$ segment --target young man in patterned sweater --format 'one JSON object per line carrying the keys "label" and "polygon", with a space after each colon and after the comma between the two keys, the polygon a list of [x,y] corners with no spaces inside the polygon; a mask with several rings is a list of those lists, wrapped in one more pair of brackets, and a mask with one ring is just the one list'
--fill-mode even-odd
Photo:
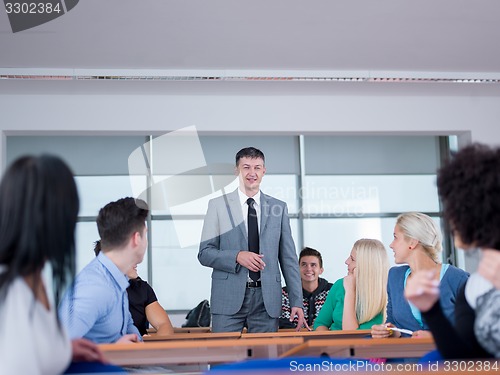
{"label": "young man in patterned sweater", "polygon": [[[321,253],[314,249],[307,247],[301,251],[299,258],[299,262],[303,293],[304,317],[310,327],[312,327],[313,323],[322,307],[332,286],[327,280],[319,277],[323,272],[323,263]],[[279,320],[279,328],[296,328],[297,323],[297,319],[290,321],[290,305],[286,286],[282,288],[282,313]]]}

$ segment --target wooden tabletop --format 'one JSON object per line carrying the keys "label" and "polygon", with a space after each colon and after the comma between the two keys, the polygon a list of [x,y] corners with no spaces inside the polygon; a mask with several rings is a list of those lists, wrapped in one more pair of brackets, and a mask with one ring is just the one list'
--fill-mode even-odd
{"label": "wooden tabletop", "polygon": [[154,335],[143,336],[143,340],[146,342],[155,341],[161,341],[184,340],[192,340],[215,339],[240,338],[241,334],[240,332],[232,332],[218,333],[204,332],[198,333],[175,333],[171,335],[162,335],[162,336],[154,334]]}
{"label": "wooden tabletop", "polygon": [[435,349],[435,344],[433,338],[393,338],[383,339],[361,338],[355,338],[353,339],[335,339],[309,340],[297,347],[291,349],[283,354],[283,357],[298,356],[326,356],[332,358],[414,358],[423,356],[426,353]]}
{"label": "wooden tabletop", "polygon": [[116,365],[157,365],[174,364],[178,365],[189,364],[209,364],[231,362],[251,358],[277,358],[290,349],[303,343],[303,338],[266,338],[242,340],[229,338],[225,340],[187,340],[161,341],[145,343],[125,344],[99,344],[107,360]]}
{"label": "wooden tabletop", "polygon": [[206,333],[211,332],[211,327],[174,327],[174,333]]}
{"label": "wooden tabletop", "polygon": [[318,339],[339,339],[356,338],[371,337],[371,330],[367,329],[368,330],[348,330],[326,331],[311,331],[303,330],[299,331],[291,330],[281,330],[277,332],[255,333],[244,333],[240,336],[243,338],[261,338],[284,337],[300,337],[305,340]]}
{"label": "wooden tabletop", "polygon": [[255,333],[225,332],[227,333],[216,333],[197,331],[187,333],[184,331],[170,335],[159,336],[155,334],[151,334],[142,338],[145,342],[156,341],[187,340],[214,339],[239,338],[245,339],[266,338],[271,338],[280,337],[284,338],[291,337],[300,337],[305,340],[318,339],[338,339],[355,338],[370,337],[370,330],[350,330],[328,331],[311,331],[303,330],[299,331],[293,330],[281,330],[277,332]]}

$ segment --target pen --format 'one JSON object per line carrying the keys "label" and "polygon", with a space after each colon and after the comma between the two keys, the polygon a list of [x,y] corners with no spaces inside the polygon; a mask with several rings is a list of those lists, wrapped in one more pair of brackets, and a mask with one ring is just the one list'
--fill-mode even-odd
{"label": "pen", "polygon": [[388,330],[398,331],[399,332],[411,335],[413,334],[413,331],[407,329],[403,329],[394,327],[387,327]]}

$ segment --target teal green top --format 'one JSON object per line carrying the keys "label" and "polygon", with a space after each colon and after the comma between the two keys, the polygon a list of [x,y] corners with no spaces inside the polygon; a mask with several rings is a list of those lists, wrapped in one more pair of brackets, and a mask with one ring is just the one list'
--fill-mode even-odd
{"label": "teal green top", "polygon": [[[342,323],[344,304],[345,290],[343,284],[343,277],[334,283],[323,306],[320,311],[314,323],[314,329],[320,326],[324,326],[329,327],[329,330],[342,330]],[[383,311],[382,311],[368,322],[361,323],[357,329],[370,329],[374,324],[383,324]]]}

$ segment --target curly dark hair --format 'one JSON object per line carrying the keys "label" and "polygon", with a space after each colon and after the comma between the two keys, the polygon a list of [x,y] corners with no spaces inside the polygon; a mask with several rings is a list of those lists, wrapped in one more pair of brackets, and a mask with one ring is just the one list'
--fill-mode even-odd
{"label": "curly dark hair", "polygon": [[453,155],[450,161],[439,170],[437,180],[438,192],[442,200],[444,215],[450,225],[451,229],[459,235],[462,242],[467,245],[500,249],[500,149],[480,144],[472,144]]}

